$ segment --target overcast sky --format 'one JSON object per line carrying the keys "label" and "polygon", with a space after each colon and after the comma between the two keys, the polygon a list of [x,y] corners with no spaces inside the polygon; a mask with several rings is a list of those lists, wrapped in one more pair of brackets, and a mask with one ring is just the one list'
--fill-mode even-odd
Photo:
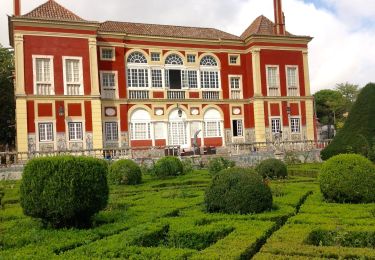
{"label": "overcast sky", "polygon": [[[285,13],[287,30],[293,34],[314,36],[314,38],[309,47],[310,74],[313,93],[324,88],[334,88],[336,83],[349,82],[363,86],[371,81],[375,82],[375,0],[283,0],[283,8]],[[273,0],[135,0],[108,0],[104,2],[96,0],[55,0],[59,3],[83,18],[89,20],[103,21],[108,20],[197,26],[214,27],[239,36],[256,17],[262,14],[273,20]],[[13,0],[0,0],[0,43],[4,46],[9,46],[8,35],[7,15],[13,14]],[[47,0],[21,0],[23,14],[28,12]]]}

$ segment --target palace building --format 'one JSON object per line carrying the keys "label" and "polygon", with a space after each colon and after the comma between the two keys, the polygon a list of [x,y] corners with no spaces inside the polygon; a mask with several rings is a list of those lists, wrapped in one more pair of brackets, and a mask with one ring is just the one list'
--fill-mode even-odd
{"label": "palace building", "polygon": [[26,14],[21,14],[21,0],[14,0],[14,16],[9,17],[10,41],[15,51],[15,76],[17,147],[18,152],[81,150],[112,148],[145,147],[177,145],[185,149],[192,148],[195,134],[199,147],[224,147],[233,143],[267,142],[279,137],[283,140],[315,140],[313,98],[310,92],[308,57],[308,47],[311,37],[294,35],[286,31],[281,0],[274,0],[275,22],[263,16],[256,18],[240,37],[217,29],[193,27],[108,21],[104,22],[87,21],[60,5],[55,0],[50,0]]}

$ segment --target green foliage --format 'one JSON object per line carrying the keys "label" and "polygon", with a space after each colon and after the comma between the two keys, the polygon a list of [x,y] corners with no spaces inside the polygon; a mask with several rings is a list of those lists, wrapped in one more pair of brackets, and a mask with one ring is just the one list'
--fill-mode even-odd
{"label": "green foliage", "polygon": [[375,135],[375,106],[373,105],[375,101],[375,84],[371,83],[362,89],[358,97],[351,110],[343,128],[337,134],[333,140],[321,153],[322,159],[326,160],[337,154],[352,152],[353,153],[357,153],[367,157],[371,152],[372,148],[375,144],[373,139]]}
{"label": "green foliage", "polygon": [[342,154],[330,158],[322,167],[319,176],[320,188],[322,193],[327,200],[342,203],[368,203],[375,202],[375,194],[374,190],[375,184],[375,168],[371,161],[362,156],[354,154]]}
{"label": "green foliage", "polygon": [[0,210],[2,207],[2,200],[5,194],[5,193],[2,187],[0,187]]}
{"label": "green foliage", "polygon": [[344,98],[347,102],[349,112],[351,105],[355,102],[360,91],[359,85],[351,84],[347,82],[345,83],[341,83],[337,84],[335,89],[341,93]]}
{"label": "green foliage", "polygon": [[157,177],[162,178],[173,176],[183,175],[184,173],[183,169],[183,165],[180,159],[176,157],[167,156],[162,158],[157,161],[154,167],[154,172]]}
{"label": "green foliage", "polygon": [[256,171],[264,178],[274,179],[281,178],[286,178],[287,176],[287,169],[286,165],[282,161],[272,158],[263,161],[259,163],[256,167]]}
{"label": "green foliage", "polygon": [[262,212],[271,208],[272,206],[272,195],[271,190],[263,181],[262,177],[257,174],[250,169],[234,168],[222,170],[219,174],[215,175],[211,184],[206,191],[205,196],[205,204],[208,212],[239,213],[239,214],[256,213]]}
{"label": "green foliage", "polygon": [[125,159],[127,160],[119,160],[111,164],[109,168],[108,177],[108,182],[112,184],[118,185],[122,184],[129,185],[133,185],[140,184],[142,180],[142,175],[141,170],[137,163],[131,160]]}
{"label": "green foliage", "polygon": [[287,166],[288,176],[302,176],[306,177],[317,178],[321,167],[322,165],[322,163],[309,163],[307,164],[303,164],[289,165]]}
{"label": "green foliage", "polygon": [[234,167],[235,166],[235,162],[224,158],[223,157],[219,157],[210,160],[208,165],[209,173],[213,175],[218,173],[222,170]]}
{"label": "green foliage", "polygon": [[182,161],[183,167],[183,173],[185,174],[189,174],[193,172],[194,168],[193,162],[192,159],[188,158],[187,159],[183,159]]}
{"label": "green foliage", "polygon": [[316,104],[316,108],[317,116],[320,122],[324,125],[330,124],[334,124],[334,118],[340,119],[346,111],[346,105],[345,100],[343,96],[340,92],[336,90],[325,89],[321,90],[314,94]]}
{"label": "green foliage", "polygon": [[41,219],[46,223],[50,224],[55,227],[74,226],[83,226],[88,225],[91,217],[102,209],[107,205],[109,189],[107,183],[107,167],[105,162],[97,159],[85,157],[59,156],[33,159],[28,162],[24,169],[22,182],[20,188],[20,201],[25,215]]}
{"label": "green foliage", "polygon": [[15,135],[15,99],[14,94],[13,73],[14,67],[13,52],[8,49],[4,48],[0,44],[0,102],[1,106],[0,113],[0,147],[7,144],[12,146],[8,148],[14,147]]}

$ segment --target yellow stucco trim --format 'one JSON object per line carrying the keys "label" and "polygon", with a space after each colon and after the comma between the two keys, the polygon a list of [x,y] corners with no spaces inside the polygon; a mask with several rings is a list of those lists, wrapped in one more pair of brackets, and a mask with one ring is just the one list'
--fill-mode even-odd
{"label": "yellow stucco trim", "polygon": [[15,94],[18,95],[25,95],[24,74],[24,52],[23,35],[21,34],[16,34],[15,33],[14,37],[15,65]]}
{"label": "yellow stucco trim", "polygon": [[309,68],[308,57],[308,53],[306,49],[304,52],[303,50],[303,63],[305,86],[305,94],[306,96],[310,96],[311,95],[310,84]]}
{"label": "yellow stucco trim", "polygon": [[28,140],[27,119],[27,106],[26,99],[17,98],[16,101],[16,124],[17,126],[16,131],[17,135],[16,139],[17,151],[20,152],[28,152]]}
{"label": "yellow stucco trim", "polygon": [[314,113],[313,100],[306,100],[306,130],[307,140],[314,140],[315,135],[314,134],[315,131],[314,126]]}
{"label": "yellow stucco trim", "polygon": [[[127,50],[127,51],[125,55],[125,64],[127,64],[127,60],[129,56],[130,55],[135,52],[139,52],[143,54],[147,60],[147,64],[150,64],[151,59],[149,54],[145,51],[142,49],[138,47],[133,49]],[[143,65],[145,64],[141,64],[139,65]],[[148,49],[147,47],[146,49]]]}
{"label": "yellow stucco trim", "polygon": [[263,100],[254,100],[254,112],[255,130],[255,134],[256,142],[264,142],[266,141],[265,132],[265,123],[264,108],[264,104]]}
{"label": "yellow stucco trim", "polygon": [[93,136],[93,149],[102,149],[103,147],[103,141],[102,122],[102,110],[101,101],[99,100],[93,100],[91,101],[92,111],[92,116]]}
{"label": "yellow stucco trim", "polygon": [[260,49],[253,49],[252,54],[252,58],[253,76],[254,92],[254,96],[262,96],[261,87],[261,75],[260,56]]}
{"label": "yellow stucco trim", "polygon": [[100,94],[99,89],[99,85],[98,66],[97,45],[96,40],[95,38],[90,38],[89,41],[89,45],[90,65],[91,85],[91,94],[99,96]]}

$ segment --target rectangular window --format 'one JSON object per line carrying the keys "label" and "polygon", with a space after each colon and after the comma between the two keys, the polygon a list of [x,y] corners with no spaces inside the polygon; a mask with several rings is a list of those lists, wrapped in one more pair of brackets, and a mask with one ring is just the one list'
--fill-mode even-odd
{"label": "rectangular window", "polygon": [[241,78],[239,77],[230,77],[231,96],[231,99],[240,99],[242,98],[241,85]]}
{"label": "rectangular window", "polygon": [[69,140],[72,141],[79,141],[83,140],[82,123],[80,122],[70,122],[69,124],[68,122]]}
{"label": "rectangular window", "polygon": [[53,131],[53,124],[51,123],[40,123],[38,124],[39,136],[39,141],[42,142],[46,142],[53,141],[54,138],[52,137],[54,136]]}
{"label": "rectangular window", "polygon": [[115,55],[114,54],[114,49],[112,48],[103,48],[99,49],[101,50],[101,60],[114,60]]}
{"label": "rectangular window", "polygon": [[195,63],[196,61],[196,56],[193,54],[188,54],[187,57],[187,62],[190,63]]}
{"label": "rectangular window", "polygon": [[106,141],[118,141],[118,123],[116,122],[105,122],[105,133]]}
{"label": "rectangular window", "polygon": [[160,61],[160,53],[154,52],[152,52],[151,55],[151,61],[155,61],[156,62]]}
{"label": "rectangular window", "polygon": [[35,85],[34,94],[39,95],[50,95],[54,94],[53,83],[53,61],[52,57],[34,57],[34,73]]}
{"label": "rectangular window", "polygon": [[150,123],[132,123],[130,124],[131,128],[131,139],[134,140],[146,140],[151,139]]}
{"label": "rectangular window", "polygon": [[288,96],[297,96],[299,95],[298,90],[298,71],[297,66],[287,66],[286,70],[287,76],[287,80]]}
{"label": "rectangular window", "polygon": [[300,119],[298,118],[292,118],[290,119],[291,127],[291,133],[300,133]]}
{"label": "rectangular window", "polygon": [[157,139],[165,139],[166,134],[165,131],[165,123],[163,122],[155,122],[154,125],[154,138]]}
{"label": "rectangular window", "polygon": [[128,69],[128,87],[139,88],[147,88],[148,86],[148,70],[146,69],[131,68],[133,69]]}
{"label": "rectangular window", "polygon": [[242,120],[233,120],[232,123],[233,137],[236,137],[243,136],[243,124]]}
{"label": "rectangular window", "polygon": [[280,83],[279,70],[278,66],[267,66],[267,79],[268,95],[271,96],[278,96],[280,95],[279,90]]}
{"label": "rectangular window", "polygon": [[214,88],[218,89],[219,87],[219,75],[217,71],[201,71],[201,87],[204,88]]}
{"label": "rectangular window", "polygon": [[271,124],[272,132],[273,134],[280,133],[281,128],[280,119],[281,118],[272,118],[271,120]]}
{"label": "rectangular window", "polygon": [[205,122],[205,136],[208,137],[219,137],[221,136],[221,132],[220,121],[207,121],[209,122]]}
{"label": "rectangular window", "polygon": [[162,88],[162,70],[160,69],[152,69],[151,71],[152,83],[152,87],[157,88]]}
{"label": "rectangular window", "polygon": [[229,58],[229,63],[232,65],[239,65],[239,55],[230,55]]}
{"label": "rectangular window", "polygon": [[197,72],[198,71],[192,70],[184,70],[186,71],[182,71],[182,77],[183,87],[188,88],[196,88],[198,87]]}
{"label": "rectangular window", "polygon": [[82,59],[80,58],[65,58],[64,61],[65,64],[64,69],[65,76],[66,94],[69,95],[83,95],[83,88],[82,63]]}
{"label": "rectangular window", "polygon": [[110,89],[112,90],[116,88],[116,74],[111,72],[103,72],[102,75],[102,85],[103,89]]}

